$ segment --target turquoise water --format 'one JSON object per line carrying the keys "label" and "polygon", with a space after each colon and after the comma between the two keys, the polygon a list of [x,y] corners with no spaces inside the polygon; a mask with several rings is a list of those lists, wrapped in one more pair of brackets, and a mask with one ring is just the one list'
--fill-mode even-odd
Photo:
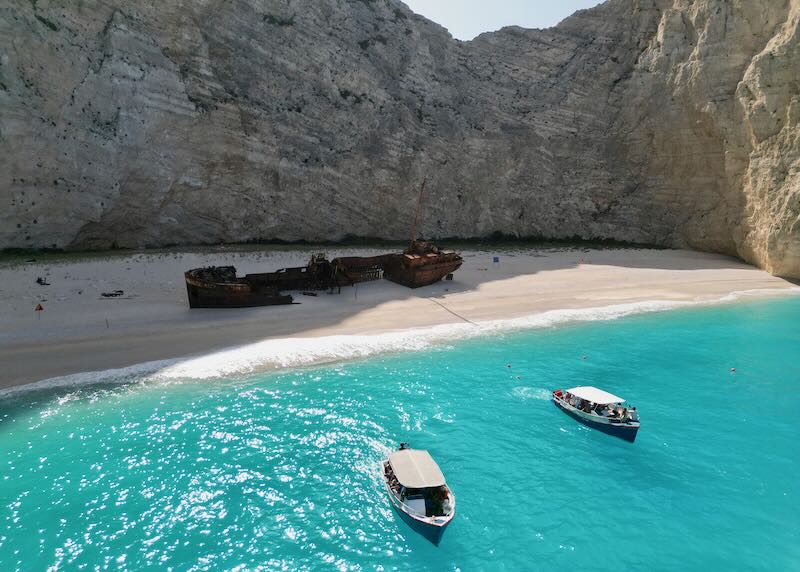
{"label": "turquoise water", "polygon": [[[475,339],[419,353],[377,357],[364,361],[229,380],[164,382],[49,391],[6,399],[0,407],[0,570],[158,569],[193,570],[376,570],[800,570],[800,298],[653,314]],[[458,514],[438,549],[415,534],[391,511],[375,466],[401,439],[433,452],[458,499]],[[591,383],[627,397],[640,411],[644,425],[634,445],[584,428],[548,402],[550,389]]]}

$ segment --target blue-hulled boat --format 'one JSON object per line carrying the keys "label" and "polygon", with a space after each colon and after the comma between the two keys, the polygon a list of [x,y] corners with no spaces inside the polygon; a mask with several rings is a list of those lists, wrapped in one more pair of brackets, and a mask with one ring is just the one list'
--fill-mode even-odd
{"label": "blue-hulled boat", "polygon": [[441,470],[427,451],[410,449],[401,443],[401,448],[381,463],[382,475],[392,505],[404,521],[413,529],[434,544],[438,546],[447,527],[452,521],[455,515],[455,497],[447,485]]}
{"label": "blue-hulled boat", "polygon": [[591,386],[573,388],[565,391],[560,389],[553,391],[553,401],[560,408],[583,424],[613,436],[618,437],[630,442],[635,441],[640,425],[638,413],[634,407],[626,407],[624,399]]}

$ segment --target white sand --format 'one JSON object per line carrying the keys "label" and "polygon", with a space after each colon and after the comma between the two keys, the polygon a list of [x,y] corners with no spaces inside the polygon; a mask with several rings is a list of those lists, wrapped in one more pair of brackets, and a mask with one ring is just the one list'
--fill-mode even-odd
{"label": "white sand", "polygon": [[[792,284],[730,258],[686,251],[553,249],[541,250],[466,251],[464,265],[453,280],[413,291],[384,280],[344,289],[341,295],[295,296],[300,305],[230,310],[189,310],[183,278],[184,270],[209,264],[234,264],[241,273],[275,270],[280,267],[304,265],[311,251],[273,249],[265,252],[140,254],[46,264],[36,263],[0,265],[0,388],[73,373],[119,368],[139,363],[202,354],[224,348],[271,339],[317,338],[338,335],[371,335],[448,324],[519,318],[557,309],[597,308],[632,302],[659,301],[698,302],[721,300],[735,292],[759,290],[775,293],[796,288]],[[329,249],[328,256],[377,254],[375,249]],[[120,289],[126,291],[124,297],[105,299],[100,293]],[[41,275],[52,285],[39,287],[34,280]],[[45,310],[38,317],[34,308],[40,301]],[[492,255],[500,255],[500,264],[492,263]],[[284,342],[283,348],[291,348],[293,342]]]}

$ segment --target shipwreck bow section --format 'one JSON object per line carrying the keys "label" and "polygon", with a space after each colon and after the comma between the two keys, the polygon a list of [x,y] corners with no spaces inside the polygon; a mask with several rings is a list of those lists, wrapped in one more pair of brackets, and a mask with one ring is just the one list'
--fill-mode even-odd
{"label": "shipwreck bow section", "polygon": [[412,288],[416,288],[433,284],[453,273],[461,267],[464,259],[457,252],[448,250],[441,250],[437,247],[423,241],[414,240],[410,248],[401,254],[392,255],[388,260],[384,268],[384,276],[394,282]]}

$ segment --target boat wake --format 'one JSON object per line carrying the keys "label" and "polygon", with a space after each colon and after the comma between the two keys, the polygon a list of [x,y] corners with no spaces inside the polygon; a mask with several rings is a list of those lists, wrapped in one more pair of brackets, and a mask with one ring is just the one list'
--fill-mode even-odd
{"label": "boat wake", "polygon": [[[684,301],[645,301],[590,308],[554,310],[519,318],[471,323],[448,324],[373,335],[344,335],[309,338],[273,339],[224,350],[199,357],[150,362],[121,369],[82,373],[49,379],[22,386],[0,390],[0,398],[16,393],[61,387],[144,381],[189,379],[200,380],[230,377],[289,368],[324,364],[365,358],[379,354],[419,351],[445,345],[455,340],[464,340],[507,332],[554,327],[568,323],[613,320],[633,315],[730,302],[742,299],[800,293],[800,288],[785,289],[768,289],[734,292],[723,297]],[[524,391],[519,397],[539,399],[538,395],[526,395],[527,391],[535,388],[517,388]]]}
{"label": "boat wake", "polygon": [[526,387],[516,387],[512,389],[512,393],[514,396],[524,400],[542,400],[546,401],[551,399],[552,395],[552,391],[544,388]]}

